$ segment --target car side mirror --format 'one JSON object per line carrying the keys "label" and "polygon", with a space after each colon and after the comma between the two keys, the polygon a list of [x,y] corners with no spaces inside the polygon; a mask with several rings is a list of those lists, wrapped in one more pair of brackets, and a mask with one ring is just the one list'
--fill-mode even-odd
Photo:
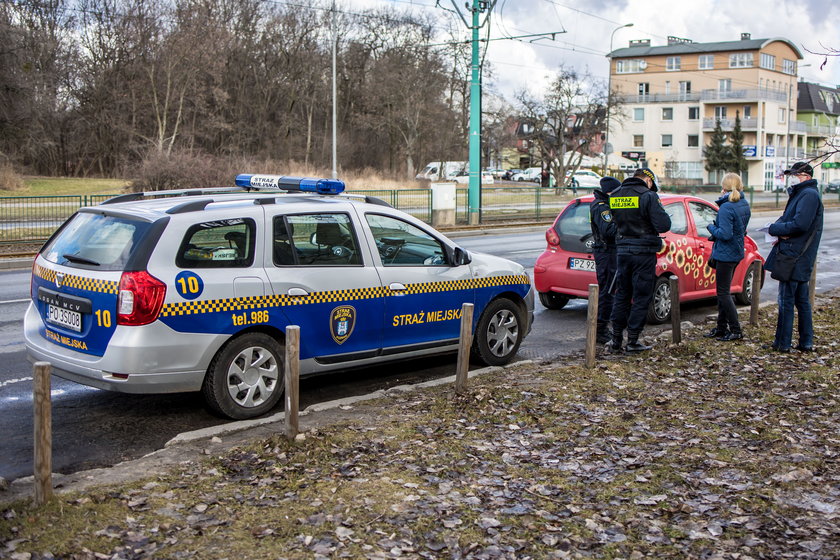
{"label": "car side mirror", "polygon": [[470,254],[465,250],[459,247],[454,248],[453,261],[453,266],[460,266],[469,264],[472,260]]}

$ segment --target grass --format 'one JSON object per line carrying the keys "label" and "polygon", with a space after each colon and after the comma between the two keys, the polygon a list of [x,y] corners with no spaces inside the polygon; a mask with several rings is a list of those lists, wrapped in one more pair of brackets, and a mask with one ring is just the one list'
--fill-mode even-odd
{"label": "grass", "polygon": [[11,191],[0,191],[0,196],[13,196],[17,197],[32,196],[61,196],[74,195],[79,196],[105,194],[118,194],[123,192],[124,187],[128,185],[129,181],[122,179],[76,178],[46,177],[24,177],[24,187]]}

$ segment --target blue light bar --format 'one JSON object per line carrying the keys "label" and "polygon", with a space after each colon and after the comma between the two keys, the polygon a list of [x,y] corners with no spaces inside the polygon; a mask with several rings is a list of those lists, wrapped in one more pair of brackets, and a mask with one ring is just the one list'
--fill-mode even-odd
{"label": "blue light bar", "polygon": [[338,194],[344,191],[346,185],[343,181],[332,179],[305,178],[270,175],[241,174],[236,176],[235,185],[242,187],[260,189],[274,188],[289,191],[312,192],[320,194]]}

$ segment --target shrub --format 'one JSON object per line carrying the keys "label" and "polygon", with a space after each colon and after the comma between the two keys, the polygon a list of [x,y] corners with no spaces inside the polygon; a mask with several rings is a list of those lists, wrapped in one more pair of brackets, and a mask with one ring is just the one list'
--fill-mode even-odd
{"label": "shrub", "polygon": [[7,191],[14,191],[23,189],[25,185],[21,176],[17,174],[11,164],[7,162],[0,162],[0,190]]}
{"label": "shrub", "polygon": [[135,168],[131,172],[133,179],[129,187],[133,192],[196,188],[208,188],[226,186],[232,186],[236,172],[227,160],[189,152],[184,151],[167,154],[152,152]]}

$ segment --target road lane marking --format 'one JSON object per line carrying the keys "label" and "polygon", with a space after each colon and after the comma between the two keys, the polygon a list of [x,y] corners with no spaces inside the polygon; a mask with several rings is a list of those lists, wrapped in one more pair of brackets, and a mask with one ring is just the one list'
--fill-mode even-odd
{"label": "road lane marking", "polygon": [[0,301],[0,304],[11,304],[28,302],[31,300],[28,298],[24,299]]}
{"label": "road lane marking", "polygon": [[34,377],[23,377],[25,378],[20,378],[5,380],[7,381],[0,382],[0,388],[2,388],[7,385],[12,385],[10,384],[21,382],[32,381]]}

